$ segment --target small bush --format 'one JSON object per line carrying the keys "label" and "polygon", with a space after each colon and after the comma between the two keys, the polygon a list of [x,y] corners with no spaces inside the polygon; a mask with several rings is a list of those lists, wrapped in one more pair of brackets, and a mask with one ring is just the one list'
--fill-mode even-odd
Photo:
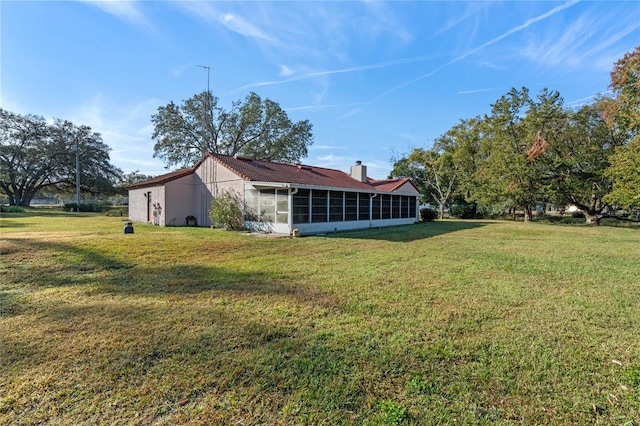
{"label": "small bush", "polygon": [[79,205],[75,203],[65,203],[62,208],[64,211],[75,212],[90,212],[94,211],[92,205],[88,204],[79,204]]}
{"label": "small bush", "polygon": [[431,222],[437,219],[438,218],[438,214],[435,210],[428,208],[424,208],[420,209],[420,217],[423,222]]}
{"label": "small bush", "polygon": [[574,211],[576,212],[572,212],[571,215],[572,218],[585,218],[585,214],[580,211]]}
{"label": "small bush", "polygon": [[472,219],[476,218],[477,214],[477,207],[475,203],[457,203],[452,206],[450,211],[451,216],[457,217],[463,219]]}
{"label": "small bush", "polygon": [[585,220],[583,216],[583,218],[577,217],[562,217],[560,221],[560,223],[565,224],[584,224]]}
{"label": "small bush", "polygon": [[210,214],[210,217],[215,226],[224,228],[230,230],[239,230],[244,228],[243,217],[243,205],[242,201],[237,193],[230,191],[222,191],[212,202]]}
{"label": "small bush", "polygon": [[102,213],[108,211],[112,203],[106,202],[99,202],[97,203],[83,203],[79,204],[79,206],[75,203],[65,203],[62,207],[64,211],[83,212],[93,212]]}
{"label": "small bush", "polygon": [[22,213],[24,212],[24,208],[20,206],[10,206],[0,205],[0,212],[7,213]]}

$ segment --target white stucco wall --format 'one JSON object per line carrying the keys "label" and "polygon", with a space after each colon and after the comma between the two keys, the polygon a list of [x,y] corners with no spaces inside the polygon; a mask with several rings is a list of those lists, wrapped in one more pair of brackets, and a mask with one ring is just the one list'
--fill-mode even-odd
{"label": "white stucco wall", "polygon": [[394,195],[420,195],[420,194],[412,184],[407,182],[393,192]]}
{"label": "white stucco wall", "polygon": [[197,218],[198,226],[211,226],[211,221],[209,217],[209,213],[213,199],[219,192],[232,190],[244,197],[244,180],[232,171],[221,165],[213,159],[208,156],[200,165],[193,174],[193,197],[192,204],[194,213],[191,214]]}
{"label": "white stucco wall", "polygon": [[147,193],[147,188],[141,188],[137,189],[132,189],[128,191],[129,207],[129,219],[136,222],[147,222],[147,217],[146,209],[147,203],[146,198],[143,196]]}
{"label": "white stucco wall", "polygon": [[[163,185],[154,185],[156,186],[145,187],[129,190],[129,219],[135,222],[153,223],[153,215],[148,215],[148,195],[151,194],[152,203],[160,203],[161,207],[165,205],[165,189]],[[159,219],[162,226],[162,223],[162,214]]]}
{"label": "white stucco wall", "polygon": [[184,177],[165,183],[165,201],[162,206],[163,208],[160,226],[185,226],[187,216],[193,216],[197,217],[193,206],[194,190],[194,175],[188,175]]}

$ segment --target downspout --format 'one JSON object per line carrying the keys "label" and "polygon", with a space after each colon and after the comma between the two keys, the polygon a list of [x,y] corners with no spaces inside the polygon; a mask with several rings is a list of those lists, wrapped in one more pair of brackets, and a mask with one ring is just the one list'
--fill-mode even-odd
{"label": "downspout", "polygon": [[378,194],[376,193],[372,193],[374,194],[370,194],[369,212],[370,222],[370,228],[373,227],[373,217],[372,215],[373,211],[372,206],[373,202],[373,198],[376,198]]}

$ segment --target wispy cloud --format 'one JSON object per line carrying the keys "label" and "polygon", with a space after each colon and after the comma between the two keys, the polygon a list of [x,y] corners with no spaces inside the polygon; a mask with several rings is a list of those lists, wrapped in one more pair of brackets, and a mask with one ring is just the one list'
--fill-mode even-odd
{"label": "wispy cloud", "polygon": [[182,64],[180,65],[174,66],[169,72],[169,74],[173,77],[178,77],[183,74],[183,73],[188,67],[188,65],[186,64]]}
{"label": "wispy cloud", "polygon": [[314,144],[313,147],[314,150],[345,150],[346,148],[345,146],[333,145],[318,145]]}
{"label": "wispy cloud", "polygon": [[477,65],[499,71],[508,71],[508,67],[504,65],[500,65],[495,63],[496,62],[485,60],[476,61]]}
{"label": "wispy cloud", "polygon": [[301,111],[305,110],[312,111],[327,109],[332,109],[348,107],[361,106],[366,104],[356,102],[355,103],[337,104],[318,104],[308,105],[296,107],[287,107],[285,111]]}
{"label": "wispy cloud", "polygon": [[219,14],[218,21],[229,30],[250,38],[255,38],[274,43],[279,43],[277,39],[263,31],[243,17],[233,13]]}
{"label": "wispy cloud", "polygon": [[464,95],[465,94],[470,94],[488,92],[498,90],[497,88],[485,88],[483,89],[476,89],[463,91],[459,91],[458,94]]}
{"label": "wispy cloud", "polygon": [[383,62],[332,70],[310,72],[302,74],[295,75],[286,79],[257,82],[251,83],[231,90],[227,93],[242,91],[258,87],[283,84],[320,77],[328,76],[338,74],[352,73],[386,68],[404,64],[413,63],[432,59],[437,55],[425,55],[406,58]]}
{"label": "wispy cloud", "polygon": [[590,67],[603,65],[609,68],[611,64],[620,53],[611,48],[625,37],[637,30],[640,26],[637,16],[628,17],[629,21],[623,29],[611,30],[617,26],[611,25],[613,20],[621,20],[619,15],[609,15],[600,13],[596,16],[592,14],[585,13],[556,31],[548,31],[545,38],[530,39],[525,49],[521,51],[522,55],[532,63],[547,66],[566,66],[576,68]]}
{"label": "wispy cloud", "polygon": [[280,41],[269,32],[240,14],[240,13],[233,11],[222,12],[216,7],[212,3],[200,1],[173,1],[178,8],[211,24],[220,25],[230,31],[248,38],[279,45]]}
{"label": "wispy cloud", "polygon": [[592,96],[585,97],[568,102],[567,101],[565,105],[574,107],[577,106],[581,106],[588,103],[592,100],[598,96],[596,95],[590,95]]}
{"label": "wispy cloud", "polygon": [[428,73],[419,76],[415,78],[401,83],[382,93],[372,100],[371,102],[377,101],[394,92],[424,79],[432,76],[443,69],[468,57],[480,51],[505,39],[512,35],[524,30],[534,24],[543,20],[547,19],[556,14],[568,8],[573,6],[579,2],[578,0],[571,0],[562,4],[539,16],[529,19],[522,24],[514,27],[500,35],[486,42],[475,48],[469,50],[457,56],[451,60],[437,67]]}
{"label": "wispy cloud", "polygon": [[98,8],[105,12],[115,16],[122,20],[139,27],[142,27],[155,32],[155,30],[152,24],[147,18],[140,8],[140,3],[136,0],[77,0],[83,3],[89,4]]}
{"label": "wispy cloud", "polygon": [[89,125],[93,130],[101,133],[103,139],[112,149],[110,155],[111,161],[127,171],[138,170],[143,170],[148,174],[160,174],[165,172],[162,163],[152,157],[153,149],[153,142],[151,138],[153,127],[149,119],[161,102],[156,99],[147,99],[124,106],[120,105],[116,107],[110,100],[101,95],[96,95],[81,105],[74,111],[69,112],[69,119],[77,124]]}
{"label": "wispy cloud", "polygon": [[362,108],[358,107],[360,108],[355,108],[340,116],[337,118],[340,120],[350,117],[357,114],[362,111]]}
{"label": "wispy cloud", "polygon": [[[484,2],[470,2],[465,4],[465,7],[464,11],[453,14],[451,14],[449,19],[445,21],[442,27],[438,29],[435,33],[437,35],[446,32],[462,23],[463,22],[475,16],[483,9],[487,7]],[[456,10],[459,10],[460,4],[455,4]]]}
{"label": "wispy cloud", "polygon": [[295,72],[293,69],[285,65],[280,65],[280,71],[279,75],[283,76],[284,77],[288,77],[294,74]]}
{"label": "wispy cloud", "polygon": [[382,33],[390,34],[396,39],[404,43],[410,42],[413,38],[412,31],[397,18],[393,9],[389,7],[387,3],[376,1],[366,1],[361,4],[365,8],[364,18],[365,24],[359,27],[375,36]]}

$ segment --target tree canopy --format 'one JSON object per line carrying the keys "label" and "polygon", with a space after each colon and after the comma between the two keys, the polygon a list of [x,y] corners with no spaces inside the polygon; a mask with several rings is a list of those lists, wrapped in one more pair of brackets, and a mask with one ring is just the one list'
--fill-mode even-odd
{"label": "tree canopy", "polygon": [[525,87],[511,90],[495,101],[489,114],[469,120],[463,120],[439,137],[430,149],[417,148],[395,162],[392,176],[411,176],[421,188],[426,198],[437,202],[441,208],[457,199],[472,203],[485,213],[503,213],[517,209],[524,212],[525,221],[531,220],[534,209],[545,204],[552,204],[560,208],[573,205],[584,214],[589,224],[598,224],[601,218],[612,215],[616,207],[640,208],[640,47],[617,62],[612,73],[613,96],[599,96],[592,102],[577,108],[566,107],[559,92],[544,89],[534,98]]}
{"label": "tree canopy", "polygon": [[605,198],[612,203],[616,203],[627,208],[640,208],[640,45],[632,52],[628,53],[616,63],[611,74],[611,88],[614,92],[614,98],[611,104],[611,115],[608,122],[611,129],[619,128],[623,131],[629,132],[630,141],[627,145],[618,147],[615,152],[610,158],[610,166],[606,173],[613,182],[612,192]]}
{"label": "tree canopy", "polygon": [[20,115],[0,108],[0,189],[8,196],[10,205],[28,206],[34,195],[41,189],[53,187],[59,190],[68,190],[75,186],[76,166],[76,152],[79,158],[81,190],[95,194],[113,191],[113,185],[119,179],[122,172],[109,162],[109,147],[103,142],[100,134],[92,131],[89,126],[77,126],[69,121],[57,119],[51,124],[38,115]]}
{"label": "tree canopy", "polygon": [[175,166],[188,167],[208,153],[245,156],[253,158],[286,163],[298,162],[307,155],[307,147],[313,143],[312,126],[307,119],[293,123],[278,103],[267,99],[262,100],[257,94],[251,93],[242,101],[235,101],[229,111],[220,106],[218,98],[206,91],[189,98],[179,105],[172,102],[158,108],[158,112],[151,119],[154,126],[153,138],[156,142],[154,146],[154,157],[163,159],[168,167]]}

